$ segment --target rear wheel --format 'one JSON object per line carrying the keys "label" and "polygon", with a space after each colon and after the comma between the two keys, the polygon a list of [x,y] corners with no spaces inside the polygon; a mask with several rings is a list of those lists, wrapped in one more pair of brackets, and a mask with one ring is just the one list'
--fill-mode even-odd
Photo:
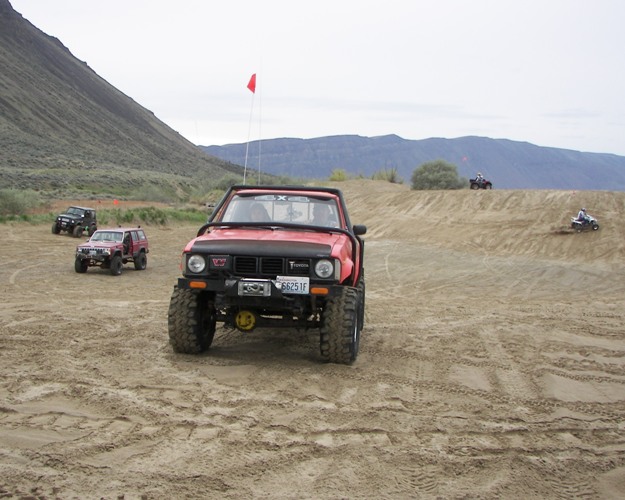
{"label": "rear wheel", "polygon": [[110,273],[115,276],[117,276],[121,275],[122,271],[123,264],[122,259],[120,255],[116,255],[112,257],[110,264]]}
{"label": "rear wheel", "polygon": [[322,316],[320,335],[320,348],[322,359],[333,363],[350,364],[356,360],[359,348],[361,321],[360,315],[362,298],[359,293],[358,288],[342,287],[337,295],[329,298]]}
{"label": "rear wheel", "polygon": [[142,252],[134,259],[134,266],[136,270],[145,270],[147,266],[147,258],[146,253]]}
{"label": "rear wheel", "polygon": [[182,290],[175,286],[170,301],[168,316],[168,324],[169,342],[175,352],[180,353],[194,354],[202,352],[208,349],[212,343],[216,328],[216,313],[214,305],[209,300],[210,296],[205,292],[200,292],[189,290]]}

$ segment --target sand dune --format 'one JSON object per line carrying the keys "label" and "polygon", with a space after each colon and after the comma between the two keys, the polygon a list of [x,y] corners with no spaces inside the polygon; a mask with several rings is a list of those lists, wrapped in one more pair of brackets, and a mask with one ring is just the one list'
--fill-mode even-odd
{"label": "sand dune", "polygon": [[[354,181],[342,187],[350,204],[353,222],[364,220],[370,228],[369,238],[400,238],[412,241],[440,245],[461,251],[506,255],[516,255],[584,261],[625,262],[625,193],[593,191],[520,191],[516,190],[470,191],[413,191],[406,186],[388,184],[371,190],[369,181]],[[602,229],[598,233],[576,235],[570,228],[570,217],[575,216],[582,206],[598,219]]]}
{"label": "sand dune", "polygon": [[[367,224],[366,247],[367,304],[360,356],[352,367],[319,363],[317,332],[259,330],[247,334],[219,329],[210,352],[199,356],[174,355],[167,342],[166,313],[182,247],[198,228],[190,226],[147,227],[152,247],[146,272],[126,270],[117,278],[96,269],[82,275],[73,272],[74,238],[52,235],[48,226],[0,225],[0,493],[7,498],[619,498],[625,497],[625,258],[624,238],[625,192],[502,191],[415,192],[406,187],[364,180],[335,184],[345,192],[353,222]],[[568,221],[582,205],[598,218],[602,228],[596,233],[572,233]]]}

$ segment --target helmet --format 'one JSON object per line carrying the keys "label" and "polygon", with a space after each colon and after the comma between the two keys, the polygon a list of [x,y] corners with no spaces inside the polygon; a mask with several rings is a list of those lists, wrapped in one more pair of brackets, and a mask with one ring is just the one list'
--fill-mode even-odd
{"label": "helmet", "polygon": [[586,212],[586,208],[581,208],[581,211]]}

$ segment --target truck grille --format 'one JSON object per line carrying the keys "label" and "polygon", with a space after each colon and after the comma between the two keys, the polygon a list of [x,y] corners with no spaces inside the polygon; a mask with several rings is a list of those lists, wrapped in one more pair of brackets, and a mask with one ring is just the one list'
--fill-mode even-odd
{"label": "truck grille", "polygon": [[[260,257],[234,256],[234,273],[238,275],[250,277],[274,277],[280,275],[290,275],[309,276],[311,266],[309,259],[293,259],[270,257]],[[287,264],[295,261],[300,265],[296,266]]]}
{"label": "truck grille", "polygon": [[96,254],[100,255],[104,253],[104,249],[100,248],[81,248],[80,251],[83,254],[88,254],[95,251]]}

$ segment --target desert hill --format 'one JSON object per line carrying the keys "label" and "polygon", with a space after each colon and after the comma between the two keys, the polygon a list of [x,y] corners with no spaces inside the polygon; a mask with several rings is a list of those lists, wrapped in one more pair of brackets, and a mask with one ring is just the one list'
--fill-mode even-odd
{"label": "desert hill", "polygon": [[76,59],[61,41],[40,31],[14,10],[8,0],[0,0],[0,131],[0,172],[4,186],[62,190],[68,186],[81,186],[98,190],[108,186],[130,190],[147,183],[170,185],[174,189],[195,184],[198,174],[204,177],[221,176],[229,172],[242,173],[241,168],[205,154],[143,107],[102,79],[86,63]]}
{"label": "desert hill", "polygon": [[[308,139],[283,138],[254,141],[249,144],[248,164],[257,165],[260,150],[262,170],[273,174],[309,178],[328,178],[333,169],[342,169],[352,174],[367,177],[382,170],[395,169],[403,180],[410,184],[412,172],[423,163],[439,159],[445,160],[457,166],[459,175],[468,179],[480,171],[491,180],[496,189],[556,189],[625,190],[625,157],[611,154],[591,153],[539,146],[525,142],[469,136],[452,139],[436,138],[409,140],[393,135],[370,137],[345,135]],[[243,164],[248,149],[246,144],[231,144],[219,146],[202,146],[203,150],[212,155],[237,164]]]}
{"label": "desert hill", "polygon": [[[516,256],[528,259],[542,258],[583,262],[599,265],[625,262],[625,193],[600,191],[514,190],[470,191],[415,191],[406,186],[380,181],[355,180],[332,184],[343,191],[348,202],[353,223],[365,223],[368,227],[367,239],[398,239],[443,247],[460,252],[474,253],[486,256]],[[570,230],[570,217],[575,216],[582,206],[599,221],[601,229],[595,233],[575,233]]]}

